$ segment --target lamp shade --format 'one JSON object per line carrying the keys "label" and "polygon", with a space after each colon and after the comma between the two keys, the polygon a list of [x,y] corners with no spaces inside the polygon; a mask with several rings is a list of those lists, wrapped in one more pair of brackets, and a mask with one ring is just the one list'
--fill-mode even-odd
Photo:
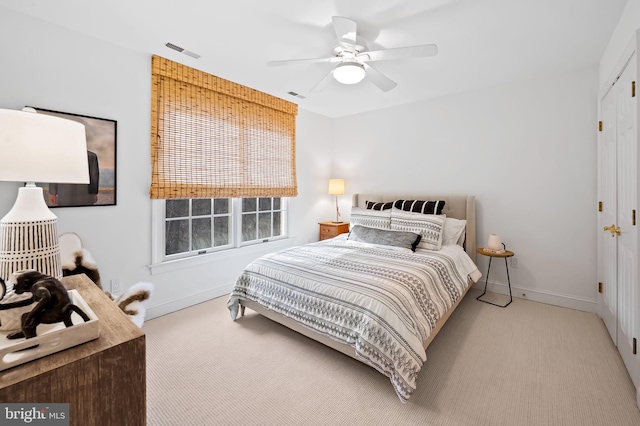
{"label": "lamp shade", "polygon": [[344,194],[344,180],[342,179],[330,179],[329,182],[329,187],[328,194],[335,195],[340,195]]}
{"label": "lamp shade", "polygon": [[490,234],[488,239],[487,248],[488,248],[492,250],[500,250],[503,248],[501,242],[501,240],[499,236],[495,234]]}
{"label": "lamp shade", "polygon": [[339,82],[343,84],[355,84],[361,81],[365,76],[365,70],[363,65],[359,63],[355,62],[344,62],[339,64],[334,68],[333,73],[334,78]]}
{"label": "lamp shade", "polygon": [[73,121],[34,112],[0,109],[0,181],[56,183],[89,183],[89,176],[85,128],[82,124]]}
{"label": "lamp shade", "polygon": [[89,171],[85,127],[80,123],[31,111],[20,111],[0,109],[0,181],[27,182],[24,187],[19,188],[16,201],[12,208],[0,221],[0,278],[7,281],[16,270],[34,269],[44,274],[58,278],[62,277],[60,253],[57,232],[57,217],[48,208],[45,202],[42,188],[36,186],[34,182],[51,183],[89,183]]}

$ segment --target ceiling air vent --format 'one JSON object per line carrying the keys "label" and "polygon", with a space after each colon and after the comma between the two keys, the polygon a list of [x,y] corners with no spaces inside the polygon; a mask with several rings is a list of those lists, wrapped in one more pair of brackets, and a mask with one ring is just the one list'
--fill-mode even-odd
{"label": "ceiling air vent", "polygon": [[202,56],[193,52],[186,50],[183,48],[168,42],[164,45],[169,48],[177,51],[193,58],[198,59]]}
{"label": "ceiling air vent", "polygon": [[184,49],[171,43],[166,43],[165,46],[170,48],[179,52],[183,52],[184,50]]}
{"label": "ceiling air vent", "polygon": [[183,50],[185,51],[181,52],[188,56],[192,57],[196,59],[199,59],[201,56],[193,52],[187,50]]}
{"label": "ceiling air vent", "polygon": [[306,97],[299,94],[295,92],[291,91],[287,92],[289,94],[292,96],[297,97],[303,99],[307,98]]}

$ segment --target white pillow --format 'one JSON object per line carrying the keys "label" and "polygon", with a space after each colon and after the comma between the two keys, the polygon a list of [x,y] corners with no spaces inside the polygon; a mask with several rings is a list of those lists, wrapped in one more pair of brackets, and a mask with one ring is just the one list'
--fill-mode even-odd
{"label": "white pillow", "polygon": [[359,225],[372,228],[383,229],[391,229],[391,210],[380,210],[364,209],[357,207],[351,207],[350,228],[356,225]]}
{"label": "white pillow", "polygon": [[446,215],[435,215],[409,212],[398,209],[394,207],[391,212],[391,229],[414,232],[420,234],[422,237],[417,247],[419,249],[436,250],[440,250],[442,244],[444,223],[446,218]]}
{"label": "white pillow", "polygon": [[465,238],[466,220],[463,220],[447,217],[444,224],[443,236],[442,245],[448,245],[457,244],[462,246]]}

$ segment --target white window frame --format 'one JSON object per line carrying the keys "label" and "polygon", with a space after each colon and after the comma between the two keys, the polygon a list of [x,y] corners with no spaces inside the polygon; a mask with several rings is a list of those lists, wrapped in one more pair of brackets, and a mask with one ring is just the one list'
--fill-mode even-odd
{"label": "white window frame", "polygon": [[[231,198],[232,219],[231,244],[207,249],[205,253],[199,254],[195,253],[187,255],[177,256],[165,256],[165,213],[166,201],[159,199],[152,200],[152,263],[150,267],[152,274],[167,272],[181,268],[195,266],[210,262],[213,258],[222,259],[228,256],[237,256],[239,252],[250,252],[264,249],[264,244],[274,245],[274,250],[286,247],[283,243],[289,239],[289,201],[287,197],[274,197],[281,199],[281,209],[282,213],[281,222],[282,235],[265,239],[241,242],[242,228],[241,218],[242,212],[242,198]],[[248,198],[267,198],[265,197],[244,197]]]}

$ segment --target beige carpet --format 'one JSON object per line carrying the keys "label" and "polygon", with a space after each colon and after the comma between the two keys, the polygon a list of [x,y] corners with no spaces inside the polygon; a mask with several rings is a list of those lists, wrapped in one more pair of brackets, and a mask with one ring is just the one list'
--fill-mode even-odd
{"label": "beige carpet", "polygon": [[476,301],[477,292],[472,289],[427,351],[428,360],[419,376],[418,388],[406,405],[401,403],[387,378],[361,363],[317,343],[248,310],[245,317],[232,323],[223,297],[146,322],[143,328],[147,336],[148,425],[469,425],[541,425],[597,425],[640,426],[640,412],[635,404],[635,390],[619,356],[599,318],[593,314],[517,299],[504,309]]}

